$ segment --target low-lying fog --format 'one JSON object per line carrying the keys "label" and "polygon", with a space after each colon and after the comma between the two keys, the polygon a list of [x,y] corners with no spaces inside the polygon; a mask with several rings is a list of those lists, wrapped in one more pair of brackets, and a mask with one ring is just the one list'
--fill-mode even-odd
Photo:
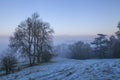
{"label": "low-lying fog", "polygon": [[[53,40],[53,44],[56,45],[63,44],[61,43],[68,44],[73,43],[77,41],[83,41],[89,43],[93,40],[95,36],[54,36]],[[7,36],[1,36],[0,39],[0,53],[1,55],[3,51],[8,47],[9,41],[9,37]]]}

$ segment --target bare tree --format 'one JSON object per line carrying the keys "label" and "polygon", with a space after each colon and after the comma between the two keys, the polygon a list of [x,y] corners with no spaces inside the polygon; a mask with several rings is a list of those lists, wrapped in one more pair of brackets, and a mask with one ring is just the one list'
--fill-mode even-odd
{"label": "bare tree", "polygon": [[43,58],[42,60],[42,55],[47,52],[47,53],[51,54],[52,48],[52,33],[54,32],[52,28],[51,30],[49,23],[43,22],[40,18],[39,20],[39,15],[36,13],[35,13],[32,15],[33,16],[28,18],[19,25],[18,26],[16,29],[15,33],[13,34],[15,35],[10,38],[10,46],[14,51],[19,52],[24,55],[28,57],[29,59],[29,63],[30,65],[34,65],[36,63],[42,62]]}

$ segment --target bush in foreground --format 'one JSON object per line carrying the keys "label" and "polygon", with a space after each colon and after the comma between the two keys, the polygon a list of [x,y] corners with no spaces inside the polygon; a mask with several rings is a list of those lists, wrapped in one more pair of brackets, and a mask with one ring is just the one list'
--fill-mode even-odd
{"label": "bush in foreground", "polygon": [[2,67],[2,69],[6,71],[6,74],[8,74],[14,71],[14,69],[17,63],[17,61],[16,57],[11,54],[6,54],[2,57],[1,61]]}

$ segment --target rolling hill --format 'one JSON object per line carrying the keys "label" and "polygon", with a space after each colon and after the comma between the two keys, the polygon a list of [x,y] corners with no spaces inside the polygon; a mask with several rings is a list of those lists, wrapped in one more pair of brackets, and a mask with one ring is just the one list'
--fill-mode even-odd
{"label": "rolling hill", "polygon": [[83,60],[66,59],[64,58],[56,58],[52,60],[50,61],[52,62],[46,63],[42,63],[42,64],[31,67],[26,68],[21,70],[21,71],[13,73],[14,74],[10,74],[5,76],[1,76],[0,79],[1,80],[120,80],[120,59],[102,59],[98,60],[100,59]]}

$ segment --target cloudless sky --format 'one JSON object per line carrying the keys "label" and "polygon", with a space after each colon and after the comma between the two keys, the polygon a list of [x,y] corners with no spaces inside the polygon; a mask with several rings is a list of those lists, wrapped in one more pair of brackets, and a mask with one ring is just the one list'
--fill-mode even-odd
{"label": "cloudless sky", "polygon": [[55,31],[55,35],[96,35],[97,33],[112,34],[117,31],[117,24],[119,20],[120,22],[120,0],[0,0],[0,35],[11,35],[14,31],[18,24],[22,21],[24,21],[27,17],[31,16],[32,13],[37,12],[38,12],[43,21],[49,22],[51,26],[54,30]]}

